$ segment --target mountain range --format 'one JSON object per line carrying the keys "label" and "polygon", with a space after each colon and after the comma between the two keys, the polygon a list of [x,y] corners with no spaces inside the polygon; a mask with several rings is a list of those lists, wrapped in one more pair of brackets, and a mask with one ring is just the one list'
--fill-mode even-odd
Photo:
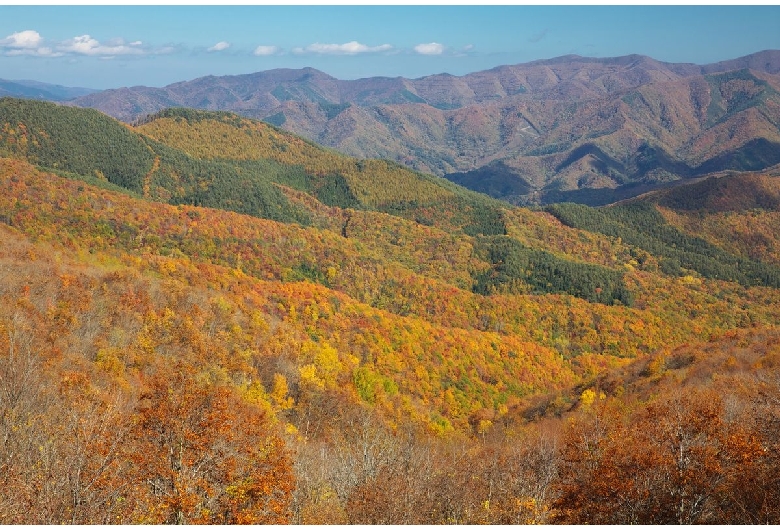
{"label": "mountain range", "polygon": [[780,521],[780,379],[780,183],[766,172],[721,172],[599,208],[565,202],[533,208],[517,207],[394,162],[350,157],[267,123],[227,112],[166,108],[129,126],[98,111],[27,99],[0,98],[0,456],[1,524],[261,523],[282,524],[759,523]]}
{"label": "mountain range", "polygon": [[780,162],[780,51],[768,51],[708,65],[665,63],[639,54],[608,59],[571,56],[495,68],[462,76],[443,74],[414,79],[380,77],[341,81],[315,69],[279,69],[238,76],[210,76],[157,88],[139,86],[99,92],[73,99],[69,104],[93,108],[130,123],[162,109],[177,106],[232,112],[268,122],[355,157],[388,159],[417,170],[439,175],[465,186],[520,205],[568,201],[602,205],[685,179],[722,171],[750,171],[768,169]]}

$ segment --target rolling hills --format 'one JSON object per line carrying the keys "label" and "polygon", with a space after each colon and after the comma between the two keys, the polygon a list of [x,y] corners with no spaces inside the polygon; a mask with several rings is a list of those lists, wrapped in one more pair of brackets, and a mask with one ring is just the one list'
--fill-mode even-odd
{"label": "rolling hills", "polygon": [[[703,179],[604,208],[562,204],[535,210],[515,207],[391,162],[350,158],[268,124],[225,112],[170,108],[130,127],[94,110],[6,98],[0,101],[0,440],[1,521],[11,523],[404,523],[653,522],[777,522],[777,383],[780,264],[777,259],[778,179],[762,173]],[[685,436],[686,468],[677,466],[679,432]],[[701,508],[669,511],[694,496]]]}
{"label": "rolling hills", "polygon": [[78,98],[73,104],[94,108],[129,122],[167,107],[179,106],[228,111],[263,120],[356,157],[390,159],[415,169],[443,176],[468,187],[521,205],[569,201],[603,205],[667,185],[671,182],[724,170],[752,171],[768,169],[780,163],[779,79],[780,51],[765,51],[745,57],[705,66],[665,63],[640,55],[600,59],[572,56],[496,68],[459,77],[442,74],[418,79],[376,78],[342,81],[314,69],[290,70],[282,69],[237,76],[207,77],[158,88],[136,87],[111,90]]}

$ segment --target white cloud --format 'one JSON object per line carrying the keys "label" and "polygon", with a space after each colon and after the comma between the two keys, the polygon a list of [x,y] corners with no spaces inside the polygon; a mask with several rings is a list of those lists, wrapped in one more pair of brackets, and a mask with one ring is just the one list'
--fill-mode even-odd
{"label": "white cloud", "polygon": [[128,43],[121,37],[115,38],[101,42],[86,34],[62,41],[56,42],[45,39],[35,30],[24,30],[0,39],[0,55],[7,56],[35,56],[40,57],[85,56],[109,59],[119,56],[139,56],[169,54],[181,49],[172,45],[156,48],[144,45],[142,41],[136,40]]}
{"label": "white cloud", "polygon": [[16,49],[34,49],[39,48],[43,41],[42,36],[37,31],[31,30],[27,30],[15,33],[14,33],[1,40],[0,41],[0,47]]}
{"label": "white cloud", "polygon": [[267,56],[274,55],[282,51],[276,46],[260,45],[254,50],[253,54],[256,56]]}
{"label": "white cloud", "polygon": [[57,57],[63,54],[55,52],[51,47],[46,46],[42,46],[44,39],[37,31],[31,30],[22,31],[14,33],[0,40],[0,52],[7,56],[20,56],[25,55],[47,57]]}
{"label": "white cloud", "polygon": [[16,56],[27,55],[45,57],[59,57],[64,54],[58,52],[54,52],[52,48],[48,47],[40,47],[42,48],[28,49],[11,49],[6,51],[4,55],[11,56]]}
{"label": "white cloud", "polygon": [[294,48],[293,53],[310,53],[336,55],[353,55],[363,53],[377,53],[391,50],[393,46],[386,44],[371,47],[356,41],[352,41],[344,44],[329,44],[315,43],[303,48]]}
{"label": "white cloud", "polygon": [[146,53],[145,50],[139,47],[140,44],[138,40],[130,45],[125,45],[121,39],[117,39],[110,44],[102,44],[98,41],[89,35],[82,35],[65,41],[57,46],[57,50],[64,53],[70,53],[79,55],[96,56],[107,57],[105,56],[128,55],[142,55]]}
{"label": "white cloud", "polygon": [[444,51],[444,45],[434,42],[428,43],[419,44],[413,48],[418,54],[427,55],[441,55]]}
{"label": "white cloud", "polygon": [[215,51],[222,51],[230,47],[230,43],[223,41],[217,43],[213,46],[206,50],[210,52]]}

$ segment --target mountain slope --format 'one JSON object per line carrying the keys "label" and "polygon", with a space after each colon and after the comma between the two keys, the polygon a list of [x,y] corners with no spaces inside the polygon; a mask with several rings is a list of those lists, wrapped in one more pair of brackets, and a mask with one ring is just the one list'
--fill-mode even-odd
{"label": "mountain slope", "polygon": [[[264,124],[231,114],[178,109],[160,113],[138,127],[125,126],[97,112],[28,101],[0,100],[0,438],[6,441],[0,454],[0,520],[4,523],[85,523],[515,524],[533,522],[776,522],[778,379],[779,266],[768,256],[745,256],[739,246],[686,231],[685,219],[758,218],[776,213],[777,181],[763,174],[706,180],[607,208],[563,205],[545,211],[516,208],[387,162],[354,160]],[[693,495],[702,495],[701,510],[667,511]],[[680,446],[691,468],[679,469]]]}
{"label": "mountain slope", "polygon": [[[674,281],[682,266],[711,279],[735,281],[745,286],[777,284],[776,270],[766,264],[741,261],[739,257],[671,232],[653,211],[638,211],[639,224],[616,218],[617,232],[605,232],[603,226],[575,225],[611,237],[621,236],[633,249],[566,229],[547,215],[522,213],[434,177],[414,173],[383,161],[357,161],[327,150],[264,124],[233,115],[180,109],[163,112],[133,130],[93,111],[61,107],[43,103],[3,100],[0,109],[5,117],[3,151],[39,164],[78,174],[88,183],[113,184],[145,198],[177,205],[210,206],[286,223],[328,231],[327,243],[309,243],[288,256],[277,250],[274,267],[247,248],[241,240],[220,236],[222,244],[237,245],[236,256],[226,253],[224,265],[241,266],[262,278],[306,279],[339,291],[367,304],[400,315],[415,315],[438,323],[485,329],[500,321],[506,327],[516,306],[507,299],[484,306],[491,296],[538,295],[572,295],[584,303],[616,304],[613,310],[624,319],[640,318],[621,306],[643,305],[657,295],[637,286],[648,280],[626,274],[638,266],[647,272],[661,270]],[[639,339],[626,334],[622,339],[625,353],[648,349]],[[113,237],[137,238],[142,231],[112,228]],[[577,351],[613,351],[603,343],[592,342]],[[561,215],[571,207],[551,211],[571,225],[576,217]],[[368,254],[352,257],[356,237]],[[594,210],[580,209],[584,219],[606,215]],[[162,246],[168,251],[186,243],[174,239]],[[79,131],[90,131],[79,143],[69,143]],[[462,308],[457,316],[447,309],[454,302]],[[219,252],[210,246],[206,255],[218,260]],[[110,164],[118,160],[124,161],[120,170]],[[529,328],[516,322],[518,332]],[[637,237],[628,238],[629,228]]]}
{"label": "mountain slope", "polygon": [[694,234],[738,256],[776,265],[780,264],[780,243],[776,228],[780,219],[780,178],[759,174],[745,174],[709,178],[679,189],[651,195],[642,199],[656,203],[669,223],[690,234]]}
{"label": "mountain slope", "polygon": [[[30,101],[5,98],[0,101],[0,118],[4,123],[0,140],[0,152],[20,156],[45,167],[96,177],[156,200],[217,207],[268,218],[308,223],[308,214],[283,195],[281,185],[312,194],[328,204],[382,210],[430,224],[428,209],[435,208],[439,214],[438,222],[474,233],[496,234],[505,232],[501,218],[501,204],[432,176],[416,173],[387,161],[360,161],[329,151],[265,124],[225,114],[205,114],[183,109],[164,112],[138,130],[154,132],[163,142],[157,141],[155,137],[138,133],[99,112]],[[187,135],[203,133],[198,150],[187,151]],[[203,152],[209,145],[219,147],[219,151]],[[173,131],[173,137],[166,136],[165,131]]]}
{"label": "mountain slope", "polygon": [[[474,406],[497,410],[501,403],[583,378],[597,369],[670,345],[740,326],[743,321],[766,322],[776,319],[778,304],[758,304],[754,299],[775,299],[780,291],[773,289],[746,290],[735,284],[716,296],[718,282],[705,279],[692,283],[658,273],[658,262],[652,257],[599,237],[592,238],[541,219],[509,219],[513,236],[496,241],[449,234],[384,214],[355,212],[344,236],[336,223],[333,229],[304,227],[217,210],[149,202],[34,170],[24,162],[3,160],[3,198],[0,219],[28,238],[100,256],[98,262],[125,264],[193,285],[212,286],[239,305],[240,292],[261,293],[267,301],[256,307],[271,321],[287,321],[289,340],[306,342],[312,334],[339,352],[337,367],[326,373],[353,388],[350,377],[384,377],[400,394],[385,404],[392,409],[399,399],[411,399],[419,415],[447,418],[447,423],[462,428]],[[598,280],[587,276],[602,270],[625,271],[636,308],[587,302],[588,295],[542,294],[546,289],[556,294],[558,286],[543,283],[564,277],[568,289]],[[532,233],[547,229],[571,249],[556,266],[553,253],[543,257]],[[484,297],[481,274],[472,290],[471,270],[485,271],[496,287]],[[604,248],[624,264],[613,269],[595,265]],[[559,271],[541,282],[525,275],[528,267],[543,275],[550,264]],[[460,404],[456,410],[441,399],[449,387]],[[592,265],[576,270],[584,256]],[[426,367],[425,384],[416,364]],[[359,364],[350,356],[362,351]]]}
{"label": "mountain slope", "polygon": [[[519,177],[531,183],[543,202],[572,201],[601,204],[634,195],[668,182],[724,170],[753,171],[774,166],[779,162],[777,145],[780,141],[780,103],[777,78],[746,71],[738,71],[648,85],[624,93],[618,98],[606,98],[577,103],[553,102],[547,104],[548,109],[525,108],[541,136],[513,149],[515,154],[503,150],[497,155],[506,169],[492,172],[492,178],[497,181],[515,182]],[[468,173],[451,177],[462,180]]]}
{"label": "mountain slope", "polygon": [[[391,261],[414,250],[410,263],[426,264],[437,251],[450,261],[471,239],[458,238],[443,252],[449,234],[380,213],[366,212],[350,236],[207,208],[151,202],[37,170],[24,161],[0,158],[0,389],[11,399],[0,402],[10,452],[0,454],[8,493],[0,499],[3,522],[223,522],[232,520],[262,522],[406,521],[406,513],[429,523],[593,520],[566,500],[576,493],[569,485],[577,476],[591,474],[587,484],[601,483],[601,469],[613,462],[626,465],[586,499],[610,506],[615,491],[642,497],[634,476],[669,476],[661,446],[676,439],[657,418],[678,419],[704,449],[719,447],[705,478],[751,477],[771,496],[777,452],[762,449],[776,443],[773,418],[771,377],[778,361],[778,289],[745,289],[725,282],[677,280],[652,271],[653,256],[637,256],[644,265],[630,276],[643,309],[628,310],[557,295],[476,295],[433,281],[409,282],[407,268]],[[552,230],[571,255],[609,261],[627,250],[616,242],[556,225],[546,215],[517,209],[512,230],[519,239],[545,238],[544,229]],[[338,287],[351,275],[363,297],[377,291],[391,304],[422,289],[432,303],[421,312],[410,306],[407,316],[357,301]],[[577,466],[581,432],[612,449],[590,465]],[[717,494],[729,499],[756,491],[722,479]],[[633,515],[616,508],[597,513],[606,521],[625,521]],[[481,498],[497,487],[513,490],[491,498],[489,511],[469,498]],[[329,266],[321,284],[311,272],[311,263]],[[388,275],[372,277],[371,261],[388,269]],[[654,521],[662,515],[651,511],[632,516]],[[540,426],[526,423],[541,414],[551,417]],[[405,512],[402,491],[418,510]],[[728,520],[754,521],[738,510]],[[11,486],[23,483],[46,485],[38,490]],[[648,454],[658,459],[638,465],[635,459]],[[684,488],[697,490],[700,482],[687,480]],[[236,491],[252,491],[237,504]],[[418,474],[401,473],[415,463]],[[633,341],[640,357],[631,361]],[[522,471],[525,487],[514,484]],[[398,484],[392,477],[415,478]],[[761,516],[774,521],[771,509]]]}

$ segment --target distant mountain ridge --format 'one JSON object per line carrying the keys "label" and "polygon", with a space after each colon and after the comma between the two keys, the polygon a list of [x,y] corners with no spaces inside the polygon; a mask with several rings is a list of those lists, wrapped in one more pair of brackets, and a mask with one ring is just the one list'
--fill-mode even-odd
{"label": "distant mountain ridge", "polygon": [[79,97],[98,92],[100,91],[96,89],[77,87],[71,87],[28,80],[8,80],[0,79],[0,97],[20,97],[28,99],[35,99],[51,101],[67,101]]}
{"label": "distant mountain ridge", "polygon": [[[241,75],[207,76],[158,88],[139,86],[107,90],[81,97],[75,103],[79,106],[91,106],[123,121],[130,121],[172,105],[211,110],[251,111],[257,114],[273,110],[290,101],[336,105],[352,104],[363,107],[409,103],[423,103],[441,110],[447,110],[521,94],[533,99],[547,99],[547,91],[559,85],[558,94],[572,96],[574,91],[587,89],[592,95],[607,94],[649,82],[749,68],[772,74],[780,73],[780,51],[765,51],[737,59],[701,66],[682,63],[664,63],[645,56],[631,55],[614,58],[590,58],[573,55],[509,66],[501,66],[463,76],[437,74],[416,79],[376,77],[353,80],[340,80],[313,68],[293,69],[276,69]],[[633,71],[630,75],[623,75],[619,86],[615,83],[618,70]],[[133,111],[121,102],[132,103]]]}
{"label": "distant mountain ridge", "polygon": [[571,56],[495,68],[462,76],[442,74],[413,79],[380,77],[343,81],[312,68],[272,70],[243,75],[199,78],[159,88],[137,87],[109,90],[77,98],[71,104],[94,108],[128,123],[168,107],[180,106],[213,110],[226,110],[265,121],[353,156],[388,159],[422,171],[444,176],[466,186],[518,204],[568,200],[601,205],[662,186],[671,181],[726,170],[763,170],[780,162],[780,52],[771,50],[709,65],[665,63],[639,54],[607,59]]}

